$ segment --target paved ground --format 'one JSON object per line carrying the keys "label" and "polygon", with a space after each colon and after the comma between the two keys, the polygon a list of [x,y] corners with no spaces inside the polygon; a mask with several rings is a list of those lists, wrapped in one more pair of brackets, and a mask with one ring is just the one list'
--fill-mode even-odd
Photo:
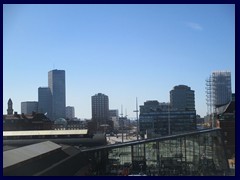
{"label": "paved ground", "polygon": [[107,138],[108,144],[112,144],[121,143],[122,141],[125,142],[133,141],[137,140],[136,134],[135,136],[133,135],[129,135],[131,136],[127,135],[127,137],[125,132],[123,135],[123,139],[122,136],[122,134],[119,134],[112,136],[107,135]]}

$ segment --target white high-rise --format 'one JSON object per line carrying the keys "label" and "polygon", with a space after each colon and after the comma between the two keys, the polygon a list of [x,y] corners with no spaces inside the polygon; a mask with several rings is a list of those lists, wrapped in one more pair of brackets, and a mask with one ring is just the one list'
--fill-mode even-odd
{"label": "white high-rise", "polygon": [[232,93],[231,88],[231,73],[227,71],[217,71],[212,73],[213,91],[213,96],[214,100],[213,104],[216,106],[220,106],[229,103],[231,100]]}
{"label": "white high-rise", "polygon": [[215,111],[216,108],[220,106],[224,105],[230,102],[232,97],[231,80],[231,72],[227,71],[214,71],[207,80],[207,86],[206,90],[207,94],[207,100],[208,110],[209,114],[210,114]]}

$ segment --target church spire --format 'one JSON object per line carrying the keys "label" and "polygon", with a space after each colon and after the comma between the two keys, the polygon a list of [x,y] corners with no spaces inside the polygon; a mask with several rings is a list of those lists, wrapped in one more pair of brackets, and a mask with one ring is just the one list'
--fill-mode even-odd
{"label": "church spire", "polygon": [[12,109],[13,104],[11,98],[9,98],[8,102],[8,106],[7,113],[8,115],[12,115],[13,113],[13,107]]}

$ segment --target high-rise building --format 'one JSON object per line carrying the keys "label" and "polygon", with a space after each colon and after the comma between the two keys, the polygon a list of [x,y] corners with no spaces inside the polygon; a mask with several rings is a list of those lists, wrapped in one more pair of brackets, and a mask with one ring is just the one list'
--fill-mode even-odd
{"label": "high-rise building", "polygon": [[25,102],[21,102],[21,113],[28,114],[32,114],[32,112],[36,112],[34,113],[38,112],[38,102],[34,101],[27,101]]}
{"label": "high-rise building", "polygon": [[231,100],[232,95],[231,86],[231,73],[227,71],[217,71],[212,73],[212,86],[213,100],[213,104],[215,107],[224,105],[230,102]]}
{"label": "high-rise building", "polygon": [[180,86],[175,86],[170,92],[170,104],[172,109],[175,109],[181,111],[181,110],[186,111],[194,111],[195,109],[195,101],[194,90],[191,90],[191,88],[185,85],[178,85]]}
{"label": "high-rise building", "polygon": [[65,92],[65,71],[63,70],[53,70],[49,72],[48,73],[48,85],[50,89],[52,98],[52,114],[51,118],[54,120],[58,119],[59,118],[65,118],[66,97]]}
{"label": "high-rise building", "polygon": [[70,120],[74,118],[75,116],[75,110],[73,106],[67,106],[66,109],[66,118]]}
{"label": "high-rise building", "polygon": [[208,112],[209,117],[212,117],[212,113],[216,113],[216,108],[227,104],[231,101],[232,97],[231,82],[231,73],[228,71],[214,71],[206,80],[206,92]]}
{"label": "high-rise building", "polygon": [[49,87],[39,87],[38,90],[38,112],[41,113],[45,114],[48,118],[50,118],[52,113],[52,101],[51,92]]}
{"label": "high-rise building", "polygon": [[108,96],[105,95],[101,93],[99,93],[91,97],[92,103],[92,120],[96,121],[98,124],[98,126],[102,124],[106,124],[108,122],[109,118],[109,101]]}
{"label": "high-rise building", "polygon": [[7,113],[8,115],[12,115],[13,113],[13,104],[11,98],[8,100],[8,106]]}

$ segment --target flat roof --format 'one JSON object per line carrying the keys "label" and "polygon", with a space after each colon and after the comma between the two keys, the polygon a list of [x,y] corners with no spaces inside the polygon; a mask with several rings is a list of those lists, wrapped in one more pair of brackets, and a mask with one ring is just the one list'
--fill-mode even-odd
{"label": "flat roof", "polygon": [[61,148],[61,146],[50,141],[46,141],[44,142],[35,144],[27,146],[22,147],[15,149],[3,152],[3,168],[7,168],[21,163],[23,162],[39,156],[56,150]]}
{"label": "flat roof", "polygon": [[83,135],[88,133],[88,130],[86,129],[82,129],[80,130],[42,130],[26,131],[3,131],[3,136],[26,136],[43,135]]}

